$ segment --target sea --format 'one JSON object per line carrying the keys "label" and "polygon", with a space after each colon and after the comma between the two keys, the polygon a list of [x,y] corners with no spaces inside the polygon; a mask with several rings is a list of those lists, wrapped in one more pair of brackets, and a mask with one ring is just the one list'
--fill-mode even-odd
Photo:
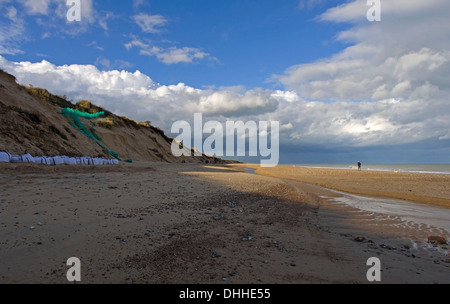
{"label": "sea", "polygon": [[[362,170],[373,171],[399,172],[410,173],[439,174],[450,174],[450,164],[366,164],[362,163]],[[343,169],[358,169],[356,162],[355,164],[291,164],[294,166],[314,168]]]}

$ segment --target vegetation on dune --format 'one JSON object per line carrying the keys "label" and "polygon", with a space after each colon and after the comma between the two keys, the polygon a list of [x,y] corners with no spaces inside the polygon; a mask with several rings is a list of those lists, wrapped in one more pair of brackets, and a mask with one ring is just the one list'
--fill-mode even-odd
{"label": "vegetation on dune", "polygon": [[109,129],[113,129],[115,127],[131,127],[138,130],[140,127],[151,128],[155,131],[161,134],[165,134],[162,130],[151,126],[150,121],[143,122],[139,122],[124,116],[116,116],[111,112],[93,104],[90,100],[82,100],[74,104],[65,95],[61,96],[53,94],[45,89],[40,88],[30,85],[28,86],[22,86],[29,94],[38,100],[63,108],[68,108],[91,114],[100,112],[104,112],[105,114],[103,118],[98,118],[95,123],[99,126]]}

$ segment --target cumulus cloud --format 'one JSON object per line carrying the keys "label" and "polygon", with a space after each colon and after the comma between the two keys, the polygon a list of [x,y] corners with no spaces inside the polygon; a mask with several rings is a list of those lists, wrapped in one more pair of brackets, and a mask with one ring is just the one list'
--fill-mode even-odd
{"label": "cumulus cloud", "polygon": [[150,120],[169,131],[172,122],[182,119],[187,119],[188,113],[202,112],[207,117],[226,117],[247,117],[251,115],[259,115],[276,111],[280,97],[272,97],[272,91],[257,89],[245,92],[239,92],[232,88],[223,88],[219,91],[195,89],[182,83],[174,85],[163,85],[155,83],[150,77],[138,71],[133,73],[125,71],[102,71],[91,65],[71,65],[57,66],[45,60],[36,63],[26,62],[11,62],[0,56],[0,66],[17,77],[19,83],[43,87],[57,94],[64,94],[75,100],[88,99],[118,114],[128,116],[143,121]]}
{"label": "cumulus cloud", "polygon": [[[331,58],[317,62],[290,67],[284,75],[276,76],[278,80],[289,88],[294,89],[306,98],[317,100],[333,99],[342,100],[356,99],[361,100],[396,98],[407,98],[417,93],[416,91],[428,83],[433,83],[442,89],[446,89],[441,77],[450,71],[450,51],[425,48],[396,56],[387,54],[385,58],[377,58],[377,49],[355,46]],[[370,52],[371,56],[367,56]]]}
{"label": "cumulus cloud", "polygon": [[256,90],[250,90],[243,93],[236,92],[233,90],[225,90],[213,92],[202,96],[197,100],[188,105],[187,108],[194,112],[203,113],[207,115],[240,116],[247,116],[268,113],[276,111],[278,104],[277,100],[271,97],[272,92],[268,90],[254,89]]}
{"label": "cumulus cloud", "polygon": [[[301,100],[309,100],[306,104],[296,103],[298,111],[306,117],[297,120],[296,129],[290,136],[297,139],[323,141],[335,138],[353,145],[376,145],[415,142],[428,138],[446,138],[450,115],[449,99],[450,89],[446,76],[450,73],[450,35],[447,29],[450,25],[450,2],[443,0],[422,1],[396,0],[382,2],[382,21],[371,23],[366,18],[367,7],[365,1],[352,1],[330,9],[318,17],[319,22],[347,23],[351,25],[336,36],[337,40],[350,44],[345,50],[330,57],[310,63],[292,66],[281,75],[274,75],[272,79],[299,94]],[[310,119],[314,113],[321,119]]]}
{"label": "cumulus cloud", "polygon": [[351,26],[337,35],[337,40],[352,43],[345,50],[331,57],[316,62],[291,67],[282,75],[273,77],[289,88],[297,90],[304,98],[319,99],[383,99],[389,97],[401,97],[406,98],[418,88],[430,82],[442,89],[446,86],[441,77],[450,71],[449,59],[450,35],[447,29],[450,25],[449,13],[450,9],[450,2],[443,0],[422,1],[396,0],[396,1],[382,1],[382,22],[367,22],[366,15],[367,7],[364,1],[353,1],[328,10],[317,18],[323,22],[331,22],[335,23],[348,22]]}

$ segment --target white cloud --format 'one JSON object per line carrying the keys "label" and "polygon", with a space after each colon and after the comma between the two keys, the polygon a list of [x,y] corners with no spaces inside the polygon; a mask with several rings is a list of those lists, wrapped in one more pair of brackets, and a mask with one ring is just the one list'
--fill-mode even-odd
{"label": "white cloud", "polygon": [[391,57],[388,53],[384,58],[377,58],[377,49],[372,48],[372,56],[366,57],[367,49],[359,53],[359,47],[355,46],[329,59],[313,63],[294,66],[287,70],[284,75],[274,77],[289,88],[297,91],[305,98],[317,100],[335,99],[340,100],[356,99],[361,100],[394,98],[398,97],[407,98],[423,85],[431,81],[447,91],[441,77],[445,75],[446,71],[450,72],[450,51],[445,50],[439,51],[426,48],[413,52]]}
{"label": "white cloud", "polygon": [[197,60],[202,60],[210,55],[196,48],[186,47],[181,48],[171,47],[167,49],[163,49],[158,47],[152,48],[147,54],[145,50],[141,50],[142,53],[150,56],[154,55],[161,61],[167,64],[186,63],[191,63]]}
{"label": "white cloud", "polygon": [[[66,0],[19,0],[18,2],[22,5],[25,10],[25,14],[30,15],[42,15],[49,16],[55,13],[60,18],[66,18],[67,12],[69,7]],[[95,16],[95,10],[93,6],[93,0],[80,0],[81,14],[83,22],[93,23]]]}
{"label": "white cloud", "polygon": [[48,15],[49,11],[49,7],[52,2],[54,2],[54,0],[19,0],[19,1],[25,8],[28,14],[35,15],[37,14]]}
{"label": "white cloud", "polygon": [[202,96],[197,100],[186,107],[191,111],[189,112],[196,112],[203,113],[206,115],[240,116],[244,116],[268,113],[276,111],[278,103],[278,101],[271,96],[272,92],[267,90],[265,91],[259,89],[255,89],[242,93],[226,90],[214,92]]}
{"label": "white cloud", "polygon": [[318,19],[324,22],[350,23],[350,27],[336,35],[339,41],[349,42],[350,46],[341,52],[319,61],[290,67],[284,74],[272,77],[288,88],[297,92],[302,100],[312,100],[309,107],[298,109],[308,117],[315,112],[323,121],[312,120],[306,117],[298,121],[293,137],[313,141],[325,143],[327,139],[350,143],[354,145],[377,145],[414,142],[430,138],[446,138],[447,131],[450,127],[450,108],[448,104],[450,95],[450,86],[447,80],[450,70],[450,34],[447,29],[450,28],[450,2],[443,0],[420,1],[406,0],[382,1],[382,21],[371,23],[366,20],[367,7],[364,1],[352,1],[326,11]]}
{"label": "white cloud", "polygon": [[[404,100],[400,99],[390,99],[360,102],[342,101],[331,102],[306,100],[294,91],[276,91],[256,89],[246,91],[242,88],[221,88],[217,90],[203,90],[190,87],[182,83],[175,85],[165,85],[157,84],[148,76],[138,71],[134,73],[123,71],[101,71],[91,65],[72,65],[56,66],[47,61],[37,63],[23,62],[10,62],[0,56],[0,66],[15,75],[20,83],[43,87],[57,94],[64,94],[75,100],[88,99],[120,115],[124,115],[142,121],[150,120],[155,125],[169,132],[172,123],[178,120],[191,120],[195,112],[202,112],[205,120],[215,120],[224,122],[228,119],[247,121],[251,120],[280,121],[282,145],[311,144],[329,146],[343,145],[357,147],[380,145],[392,145],[410,143],[430,138],[448,138],[450,111],[446,100],[438,99],[440,92],[430,84],[417,89],[417,99]],[[438,94],[432,101],[423,102],[422,95]],[[409,86],[405,82],[396,89],[404,91]]]}
{"label": "white cloud", "polygon": [[[445,80],[450,72],[450,35],[447,30],[450,26],[450,2],[443,0],[421,1],[402,0],[390,1],[382,1],[382,21],[371,23],[366,20],[367,7],[365,1],[352,1],[328,10],[317,19],[323,22],[349,23],[350,27],[338,34],[337,39],[351,44],[345,50],[330,57],[315,62],[290,67],[281,75],[275,75],[273,79],[286,86],[289,90],[297,92],[300,102],[288,103],[281,103],[277,113],[280,117],[291,117],[294,128],[289,134],[290,138],[306,144],[321,144],[325,146],[360,146],[393,145],[413,143],[428,139],[447,139],[450,126],[450,84]],[[297,119],[288,113],[298,113]]]}
{"label": "white cloud", "polygon": [[197,48],[187,47],[178,48],[176,47],[163,48],[158,46],[155,46],[137,39],[136,38],[124,45],[128,51],[134,47],[140,48],[140,55],[153,56],[157,57],[160,61],[166,64],[191,63],[204,59],[217,60],[211,56],[207,53]]}
{"label": "white cloud", "polygon": [[305,9],[310,10],[315,7],[321,4],[322,4],[323,0],[300,0],[298,5],[298,9]]}
{"label": "white cloud", "polygon": [[142,6],[148,5],[147,1],[145,0],[133,0],[133,8],[136,9],[140,8]]}
{"label": "white cloud", "polygon": [[4,7],[4,8],[0,6],[0,10],[1,9],[6,12],[5,16],[9,19],[9,23],[0,24],[0,54],[5,54],[14,55],[22,52],[19,48],[20,42],[25,39],[25,31],[24,22],[18,15],[17,9],[12,6]]}
{"label": "white cloud", "polygon": [[98,22],[101,27],[107,31],[107,19],[112,17],[110,13],[107,13],[105,17],[99,17],[94,7],[93,0],[80,0],[81,14],[81,22],[69,22],[67,19],[67,14],[69,7],[65,0],[19,0],[17,5],[15,7],[20,10],[21,17],[34,17],[37,23],[45,32],[47,37],[51,32],[53,37],[59,34],[74,36],[87,31],[89,27]]}
{"label": "white cloud", "polygon": [[133,16],[133,20],[137,23],[143,32],[148,33],[158,33],[161,31],[160,28],[166,25],[168,21],[167,20],[164,16],[158,15],[151,15],[144,13],[140,13],[140,14]]}

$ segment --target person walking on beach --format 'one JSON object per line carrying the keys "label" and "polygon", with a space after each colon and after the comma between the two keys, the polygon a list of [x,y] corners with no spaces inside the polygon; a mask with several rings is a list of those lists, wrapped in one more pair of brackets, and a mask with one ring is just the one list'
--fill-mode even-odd
{"label": "person walking on beach", "polygon": [[358,171],[362,171],[361,170],[362,165],[361,162],[358,161],[357,166],[358,164]]}

